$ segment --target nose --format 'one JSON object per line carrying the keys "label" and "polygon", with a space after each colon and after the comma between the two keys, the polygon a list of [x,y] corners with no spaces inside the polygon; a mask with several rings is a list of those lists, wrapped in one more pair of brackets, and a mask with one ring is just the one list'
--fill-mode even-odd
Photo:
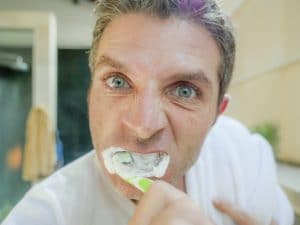
{"label": "nose", "polygon": [[137,139],[145,141],[149,140],[155,136],[159,133],[166,127],[167,121],[166,115],[161,101],[159,97],[152,93],[149,92],[139,96],[136,96],[132,102],[129,106],[126,113],[124,114],[123,121],[124,126],[134,135],[135,135]]}

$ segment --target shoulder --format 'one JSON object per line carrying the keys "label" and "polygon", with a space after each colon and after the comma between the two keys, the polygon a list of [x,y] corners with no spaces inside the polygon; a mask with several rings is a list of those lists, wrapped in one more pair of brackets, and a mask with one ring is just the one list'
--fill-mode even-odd
{"label": "shoulder", "polygon": [[73,210],[77,209],[78,202],[84,203],[85,200],[94,192],[96,187],[95,183],[98,183],[97,176],[98,174],[95,165],[95,159],[96,155],[95,151],[92,151],[72,162],[66,166],[56,172],[51,176],[40,183],[34,186],[31,192],[33,193],[41,191],[48,192],[48,197],[52,196],[57,201],[58,205],[69,205],[69,210]]}
{"label": "shoulder", "polygon": [[70,195],[74,189],[75,191],[79,187],[88,183],[96,173],[94,166],[94,162],[95,152],[91,151],[62,168],[57,171],[53,174],[38,184],[33,187],[31,191],[34,191],[40,189],[44,189],[53,190],[53,192],[59,193],[59,191],[63,192],[66,191]]}
{"label": "shoulder", "polygon": [[262,221],[268,221],[265,219],[273,217],[281,224],[292,224],[293,218],[293,211],[290,204],[280,186],[277,179],[277,170],[276,163],[271,145],[260,135],[251,133],[242,123],[232,118],[225,116],[220,116],[209,135],[207,146],[207,152],[210,152],[212,158],[219,159],[218,163],[221,164],[223,163],[229,166],[234,183],[239,186],[240,204],[246,209],[260,217]]}
{"label": "shoulder", "polygon": [[[235,199],[241,207],[250,212],[255,214],[264,221],[268,220],[272,215],[276,193],[277,183],[276,166],[271,146],[261,135],[252,133],[240,122],[232,118],[225,116],[221,116],[217,121],[208,136],[203,150],[205,151],[203,161],[207,161],[211,169],[215,171],[213,179],[221,178],[224,186],[230,187],[227,190],[235,190],[233,194]],[[221,174],[223,177],[219,178]],[[258,205],[260,209],[258,211]]]}
{"label": "shoulder", "polygon": [[217,120],[215,124],[209,133],[205,142],[206,148],[209,148],[211,153],[216,153],[220,154],[222,150],[229,157],[234,157],[239,160],[255,163],[256,165],[263,160],[274,161],[273,153],[272,148],[270,145],[261,135],[252,133],[249,130],[246,126],[237,120],[227,116],[220,116]]}
{"label": "shoulder", "polygon": [[[71,208],[79,204],[74,204],[75,202],[79,203],[84,196],[82,193],[83,188],[96,187],[90,184],[92,182],[96,182],[94,178],[95,169],[93,167],[93,160],[95,156],[94,150],[59,170],[52,175],[41,182],[33,186],[16,206],[12,211],[4,222],[4,224],[26,224],[30,225],[45,224],[64,224],[66,210],[75,210]],[[22,221],[22,223],[18,223],[17,221]],[[68,207],[64,206],[68,205]]]}

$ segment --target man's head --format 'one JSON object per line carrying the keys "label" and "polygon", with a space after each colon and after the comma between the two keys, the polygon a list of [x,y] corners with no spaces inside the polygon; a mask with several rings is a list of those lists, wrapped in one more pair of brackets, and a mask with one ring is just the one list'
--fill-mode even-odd
{"label": "man's head", "polygon": [[[163,179],[179,188],[183,188],[183,176],[196,160],[207,133],[226,102],[223,97],[229,83],[233,66],[235,49],[234,40],[228,20],[220,11],[217,5],[212,0],[176,0],[102,0],[96,9],[98,16],[94,33],[94,38],[90,56],[90,65],[92,73],[92,82],[89,95],[89,107],[90,127],[94,146],[103,166],[101,151],[108,147],[117,146],[140,153],[165,152],[170,155],[170,164]],[[119,177],[110,175],[104,170],[115,186],[129,198],[140,199],[140,194],[132,187],[123,182]]]}
{"label": "man's head", "polygon": [[215,40],[220,52],[221,59],[218,70],[219,84],[219,95],[218,102],[220,103],[229,85],[233,70],[235,58],[235,40],[233,35],[233,31],[231,23],[229,19],[220,9],[215,0],[99,0],[95,12],[97,18],[93,34],[93,39],[89,59],[89,63],[92,75],[95,67],[98,45],[104,30],[109,23],[115,18],[121,15],[136,12],[141,12],[164,19],[174,16],[192,21],[206,28]]}

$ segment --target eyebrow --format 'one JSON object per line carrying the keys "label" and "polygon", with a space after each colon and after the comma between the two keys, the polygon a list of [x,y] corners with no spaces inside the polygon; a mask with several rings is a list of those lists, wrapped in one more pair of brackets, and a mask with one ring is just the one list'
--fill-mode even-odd
{"label": "eyebrow", "polygon": [[212,86],[212,82],[205,74],[202,70],[199,70],[199,71],[191,73],[177,73],[173,75],[171,79],[174,80],[180,80],[193,81],[197,81],[202,83],[211,88]]}
{"label": "eyebrow", "polygon": [[98,59],[96,63],[96,64],[95,68],[101,65],[104,66],[109,66],[118,70],[127,71],[128,71],[126,67],[120,62],[117,61],[106,55],[101,55]]}
{"label": "eyebrow", "polygon": [[[185,72],[180,73],[176,73],[171,76],[170,79],[175,80],[195,81],[197,81],[203,83],[207,86],[211,88],[212,87],[212,83],[211,81],[205,74],[202,70],[198,70],[197,72],[189,72],[185,73]],[[125,72],[129,70],[120,62],[114,59],[107,55],[101,55],[98,59],[96,63],[96,67],[101,66],[109,66],[118,70],[121,70]]]}

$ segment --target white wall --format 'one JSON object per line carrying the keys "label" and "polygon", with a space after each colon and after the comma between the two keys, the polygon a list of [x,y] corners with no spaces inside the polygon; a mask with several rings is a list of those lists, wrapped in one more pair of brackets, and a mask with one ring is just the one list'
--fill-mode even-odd
{"label": "white wall", "polygon": [[58,46],[61,48],[88,48],[91,42],[93,22],[93,12],[94,4],[86,0],[80,0],[78,5],[73,4],[72,0],[0,0],[0,10],[11,10],[34,11],[44,11],[53,12],[57,18],[58,32]]}
{"label": "white wall", "polygon": [[241,7],[244,2],[246,2],[246,0],[217,0],[217,1],[219,4],[228,15],[231,15]]}
{"label": "white wall", "polygon": [[284,67],[289,64],[294,63],[300,60],[300,25],[299,27],[300,15],[298,12],[300,8],[300,4],[298,0],[247,0],[238,11],[234,13],[233,18],[234,24],[236,28],[237,44],[237,53],[234,80],[237,81],[244,80],[260,74],[264,74],[268,71],[272,71],[280,67]]}
{"label": "white wall", "polygon": [[299,0],[248,0],[233,14],[233,21],[236,26],[237,40],[237,57],[233,83],[230,90],[233,100],[227,113],[239,119],[251,127],[252,126],[267,122],[273,122],[279,126],[280,138],[280,146],[278,158],[283,160],[300,164],[300,139],[298,139],[300,127],[300,107],[299,103],[300,89],[300,25],[299,27],[300,15],[298,12],[300,8],[300,4]]}
{"label": "white wall", "polygon": [[[54,14],[48,13],[44,13],[40,12],[32,13],[13,11],[8,12],[4,11],[0,11],[0,29],[32,30],[33,48],[32,79],[32,107],[43,107],[49,115],[53,131],[56,131],[57,119],[57,37],[57,25]],[[19,35],[16,32],[15,35]]]}

